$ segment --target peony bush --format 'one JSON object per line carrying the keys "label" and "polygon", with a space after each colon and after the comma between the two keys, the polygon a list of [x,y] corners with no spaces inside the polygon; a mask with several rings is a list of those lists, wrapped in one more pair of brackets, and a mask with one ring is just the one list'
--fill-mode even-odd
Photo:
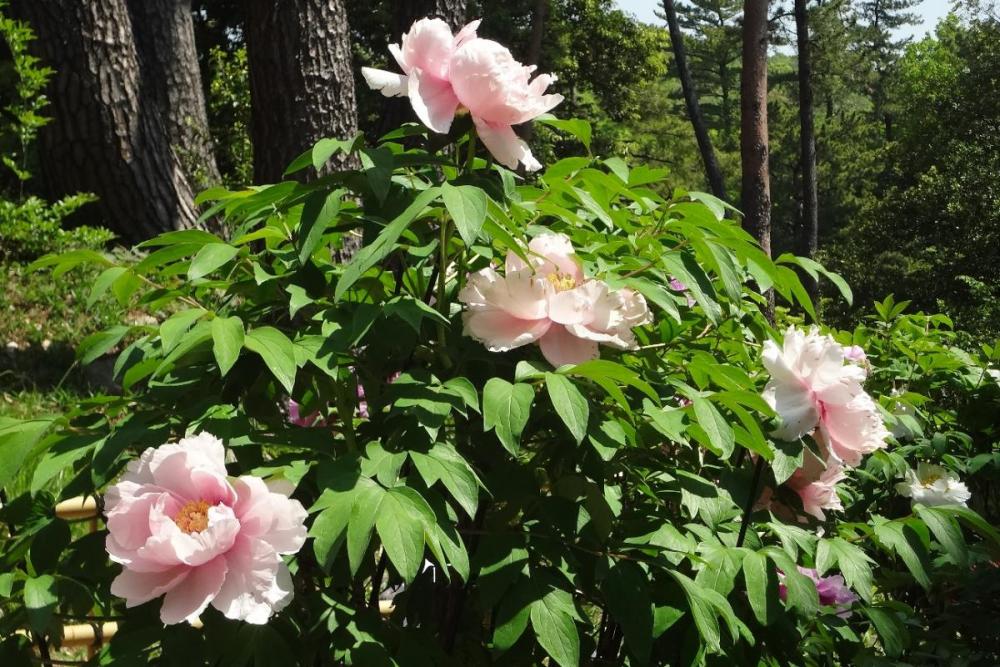
{"label": "peony bush", "polygon": [[[112,353],[120,393],[92,397],[67,414],[1,424],[0,664],[29,664],[56,654],[66,624],[115,622],[89,664],[454,665],[927,664],[993,664],[1000,653],[989,618],[968,612],[990,601],[1000,536],[980,513],[993,509],[1000,345],[963,352],[944,317],[910,313],[890,299],[851,333],[820,327],[798,272],[825,278],[849,301],[849,286],[814,262],[788,255],[770,259],[738,224],[738,212],[711,196],[668,185],[667,171],[590,154],[588,125],[542,115],[560,101],[544,92],[553,79],[518,64],[503,46],[475,36],[475,22],[454,36],[441,21],[422,20],[391,49],[403,74],[367,70],[365,80],[388,95],[407,95],[419,120],[368,145],[361,138],[325,139],[294,161],[281,184],[204,192],[205,217],[225,220],[228,237],[193,229],[171,232],[141,244],[127,262],[83,249],[38,261],[55,279],[82,264],[103,267],[91,296],[160,313],[158,324],[118,325],[89,338],[79,352],[83,364]],[[542,167],[511,127],[532,118],[576,137],[585,153]],[[99,498],[102,516],[94,531],[54,515],[56,501],[83,495]],[[338,153],[357,155],[362,168],[328,174],[322,169]],[[783,306],[768,313],[770,290]]]}

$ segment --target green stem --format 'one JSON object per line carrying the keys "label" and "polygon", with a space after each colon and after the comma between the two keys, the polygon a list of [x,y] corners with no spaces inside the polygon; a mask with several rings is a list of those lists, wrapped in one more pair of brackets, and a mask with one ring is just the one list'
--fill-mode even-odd
{"label": "green stem", "polygon": [[469,135],[467,156],[465,168],[465,173],[471,173],[474,169],[474,165],[477,141],[477,135],[474,129],[472,130]]}
{"label": "green stem", "polygon": [[353,454],[357,452],[357,444],[354,429],[353,419],[355,407],[353,401],[351,401],[346,389],[345,382],[338,381],[334,382],[337,402],[337,410],[343,425],[343,433],[345,442],[349,453]]}

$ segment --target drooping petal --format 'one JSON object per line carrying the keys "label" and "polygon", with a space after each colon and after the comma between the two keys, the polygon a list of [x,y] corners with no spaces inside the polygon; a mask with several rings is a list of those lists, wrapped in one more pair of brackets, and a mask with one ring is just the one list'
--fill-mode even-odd
{"label": "drooping petal", "polygon": [[580,338],[573,335],[564,327],[560,325],[552,325],[543,337],[539,338],[539,345],[542,353],[546,360],[555,367],[567,364],[578,364],[600,357],[598,344],[593,341]]}
{"label": "drooping petal", "polygon": [[779,424],[772,433],[775,437],[788,441],[793,441],[811,432],[816,426],[819,419],[819,413],[817,404],[807,387],[797,381],[789,382],[781,382],[772,378],[765,387],[763,398],[778,415],[779,419]]}
{"label": "drooping petal", "polygon": [[430,129],[436,132],[445,134],[449,131],[457,109],[459,102],[452,89],[451,85],[447,80],[438,78],[421,69],[416,68],[411,71],[407,81],[407,94],[414,110],[419,119]]}
{"label": "drooping petal", "polygon": [[225,579],[227,570],[225,557],[218,557],[192,570],[181,586],[176,586],[167,592],[164,598],[160,613],[161,622],[168,625],[196,619],[220,591]]}
{"label": "drooping petal", "polygon": [[370,89],[380,91],[384,97],[402,97],[408,94],[408,76],[383,70],[367,67],[362,67],[362,74]]}
{"label": "drooping petal", "polygon": [[867,393],[862,393],[844,405],[825,405],[820,425],[820,429],[829,445],[832,455],[847,465],[854,466],[859,464],[863,456],[885,446],[889,435],[876,405]]}
{"label": "drooping petal", "polygon": [[126,568],[113,580],[110,590],[113,595],[124,598],[129,608],[142,604],[159,596],[179,585],[185,580],[191,570],[183,566],[159,572],[137,572]]}
{"label": "drooping petal", "polygon": [[531,172],[541,169],[541,164],[535,159],[526,143],[518,137],[510,125],[495,125],[473,116],[478,135],[487,149],[499,163],[511,169],[516,169],[519,163],[523,164],[526,171]]}
{"label": "drooping petal", "polygon": [[492,352],[504,352],[539,340],[551,327],[551,321],[547,319],[527,320],[517,318],[501,309],[466,311],[463,316],[464,333],[480,341]]}

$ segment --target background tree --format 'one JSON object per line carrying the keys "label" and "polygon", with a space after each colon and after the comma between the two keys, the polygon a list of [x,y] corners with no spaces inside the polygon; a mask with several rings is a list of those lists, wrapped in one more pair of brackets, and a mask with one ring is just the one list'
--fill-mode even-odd
{"label": "background tree", "polygon": [[910,38],[895,38],[895,31],[904,26],[917,23],[917,15],[910,11],[920,0],[860,0],[857,5],[858,45],[864,55],[868,70],[868,84],[875,118],[884,125],[885,139],[892,140],[893,114],[889,106],[886,92],[899,55],[908,42]]}
{"label": "background tree", "polygon": [[673,0],[663,0],[662,5],[665,18],[669,27],[671,45],[675,66],[678,73],[688,115],[693,128],[708,181],[714,195],[726,200],[726,193],[723,175],[716,156],[701,107],[693,78],[688,63],[683,36]]}
{"label": "background tree", "polygon": [[254,180],[259,183],[277,182],[292,159],[323,137],[349,137],[357,132],[358,123],[355,99],[354,72],[346,10],[341,0],[296,0],[289,2],[274,0],[250,0],[246,26],[252,109],[251,131],[254,148]]}
{"label": "background tree", "polygon": [[140,241],[162,231],[194,226],[197,217],[193,204],[193,194],[154,97],[144,93],[133,28],[124,0],[95,0],[84,3],[74,0],[57,0],[41,3],[28,0],[19,0],[11,7],[30,22],[39,37],[33,45],[41,59],[56,71],[47,89],[53,121],[41,131],[42,171],[48,190],[54,197],[77,192],[93,192],[100,198],[95,207],[85,209],[99,211],[102,222],[126,241]]}
{"label": "background tree", "polygon": [[[812,64],[807,0],[794,0],[794,11],[796,30],[798,92],[800,144],[801,202],[801,227],[802,231],[800,252],[810,258],[815,255],[818,245],[818,205],[813,101],[812,78]],[[810,280],[807,285],[815,299],[818,286],[817,280]]]}
{"label": "background tree", "polygon": [[195,188],[200,189],[219,182],[220,177],[215,158],[210,132],[195,40],[191,0],[127,0],[142,70],[143,94],[154,97],[168,133],[171,145],[180,158],[189,180]]}
{"label": "background tree", "polygon": [[746,0],[744,4],[744,24],[741,81],[741,150],[742,172],[742,210],[744,214],[744,226],[758,241],[765,252],[771,253],[771,212],[767,97],[768,87],[767,51],[768,47],[768,0]]}

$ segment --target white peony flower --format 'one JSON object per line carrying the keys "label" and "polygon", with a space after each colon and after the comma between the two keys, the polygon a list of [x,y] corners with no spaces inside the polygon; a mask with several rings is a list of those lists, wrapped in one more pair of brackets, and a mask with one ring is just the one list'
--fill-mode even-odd
{"label": "white peony flower", "polygon": [[907,471],[905,481],[899,482],[896,486],[897,491],[903,496],[911,498],[913,503],[920,503],[927,506],[946,505],[956,504],[966,506],[971,494],[965,484],[952,472],[940,466],[921,462],[915,471],[911,469]]}

